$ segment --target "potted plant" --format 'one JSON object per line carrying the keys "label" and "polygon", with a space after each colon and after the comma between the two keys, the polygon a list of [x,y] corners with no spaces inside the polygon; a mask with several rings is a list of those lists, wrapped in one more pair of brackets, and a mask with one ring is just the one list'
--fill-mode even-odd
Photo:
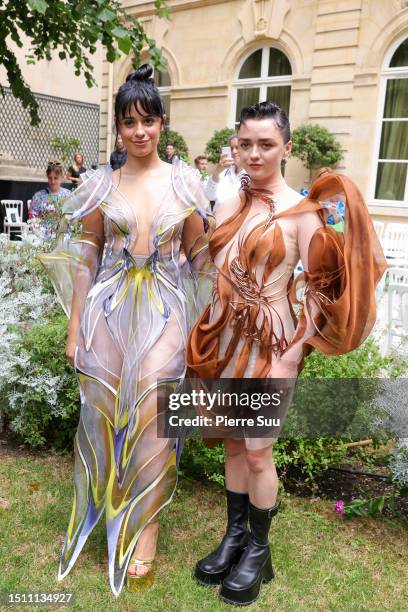
{"label": "potted plant", "polygon": [[320,168],[326,166],[335,167],[342,158],[341,146],[333,134],[326,128],[317,124],[304,124],[295,129],[292,134],[292,140],[293,144],[291,154],[302,161],[305,167],[309,169],[309,178],[312,183],[314,173]]}
{"label": "potted plant", "polygon": [[176,131],[167,128],[161,133],[158,148],[158,152],[161,159],[165,158],[166,148],[167,144],[173,144],[175,148],[176,155],[183,160],[188,163],[189,161],[189,154],[188,147],[184,138],[181,134]]}
{"label": "potted plant", "polygon": [[230,128],[225,128],[215,132],[211,139],[208,142],[206,146],[205,153],[208,159],[212,163],[217,164],[219,160],[221,152],[222,147],[229,145],[229,139],[231,135],[235,134],[235,130]]}

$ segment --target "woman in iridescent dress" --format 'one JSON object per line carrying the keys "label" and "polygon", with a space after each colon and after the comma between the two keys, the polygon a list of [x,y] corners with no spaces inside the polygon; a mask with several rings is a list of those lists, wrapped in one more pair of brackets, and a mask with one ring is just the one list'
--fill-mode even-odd
{"label": "woman in iridescent dress", "polygon": [[[170,501],[176,485],[178,460],[181,450],[178,440],[157,437],[156,390],[161,381],[177,381],[185,375],[185,347],[190,327],[201,306],[198,302],[201,264],[208,240],[207,200],[202,189],[198,173],[181,161],[171,165],[161,161],[156,150],[165,122],[163,104],[151,77],[152,67],[144,65],[131,74],[120,88],[115,101],[116,128],[127,150],[127,162],[115,172],[108,165],[82,176],[83,182],[65,203],[64,211],[69,220],[67,231],[61,233],[55,251],[41,258],[52,279],[61,302],[70,318],[66,355],[75,365],[81,392],[81,414],[75,441],[74,502],[60,561],[59,578],[67,576],[100,516],[105,513],[107,530],[110,584],[115,596],[120,593],[127,572],[129,586],[136,589],[153,582],[159,512]],[[178,264],[181,247],[187,256],[185,265]]]}
{"label": "woman in iridescent dress", "polygon": [[[221,205],[215,212],[216,228],[210,240],[209,250],[215,269],[213,300],[193,328],[187,347],[187,362],[191,375],[202,379],[233,378],[256,378],[295,379],[302,368],[304,357],[315,348],[328,355],[338,355],[355,349],[368,336],[376,318],[375,287],[387,266],[365,204],[358,188],[346,177],[327,171],[312,185],[308,198],[304,198],[285,183],[280,166],[292,150],[288,118],[282,109],[268,101],[242,110],[238,136],[240,161],[248,175],[239,194]],[[228,603],[245,605],[257,600],[262,582],[270,582],[274,577],[268,540],[272,517],[276,515],[280,504],[277,500],[278,482],[272,451],[276,437],[229,438],[224,440],[226,454],[227,524],[226,533],[218,547],[195,566],[195,577],[203,585],[221,585],[220,597]],[[345,203],[345,223],[331,224],[330,214],[335,219],[334,203],[340,195]],[[305,272],[293,280],[293,273],[300,257]],[[297,318],[293,307],[295,303],[300,312]],[[302,284],[303,298],[298,300]]]}

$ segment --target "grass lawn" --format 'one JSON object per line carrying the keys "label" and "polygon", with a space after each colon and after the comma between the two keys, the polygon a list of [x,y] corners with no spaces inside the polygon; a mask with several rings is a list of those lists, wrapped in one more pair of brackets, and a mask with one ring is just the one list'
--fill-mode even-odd
{"label": "grass lawn", "polygon": [[[153,588],[141,594],[128,592],[125,587],[117,600],[111,593],[108,582],[104,527],[101,523],[93,533],[70,575],[60,584],[56,579],[58,558],[71,508],[72,482],[72,458],[51,454],[20,454],[3,450],[0,458],[0,592],[74,592],[75,601],[65,610],[160,612],[165,611],[205,612],[237,609],[222,603],[217,596],[217,590],[200,587],[191,579],[191,571],[197,558],[205,555],[218,542],[224,528],[224,502],[222,490],[212,485],[182,480],[172,504],[162,514],[158,553],[158,570],[156,582]],[[271,584],[263,588],[261,597],[249,610],[276,611],[404,611],[408,610],[408,523],[402,520],[354,519],[343,523],[333,514],[332,503],[324,500],[301,498],[287,494],[283,496],[284,508],[272,522],[271,540],[276,578]],[[45,609],[27,606],[21,607],[14,606],[5,609],[16,610]]]}

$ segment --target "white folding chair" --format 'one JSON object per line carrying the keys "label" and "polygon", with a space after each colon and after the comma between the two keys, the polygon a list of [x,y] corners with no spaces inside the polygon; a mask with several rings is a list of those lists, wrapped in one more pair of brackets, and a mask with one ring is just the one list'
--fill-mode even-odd
{"label": "white folding chair", "polygon": [[10,238],[12,228],[13,229],[21,230],[23,223],[23,200],[9,200],[5,199],[0,201],[5,210],[4,229]]}
{"label": "white folding chair", "polygon": [[408,267],[408,224],[402,223],[390,223],[386,226],[382,242],[384,253],[389,265],[395,267]]}
{"label": "white folding chair", "polygon": [[388,269],[388,278],[389,282],[388,287],[388,351],[393,347],[393,338],[397,337],[406,341],[408,351],[408,268],[392,267]]}

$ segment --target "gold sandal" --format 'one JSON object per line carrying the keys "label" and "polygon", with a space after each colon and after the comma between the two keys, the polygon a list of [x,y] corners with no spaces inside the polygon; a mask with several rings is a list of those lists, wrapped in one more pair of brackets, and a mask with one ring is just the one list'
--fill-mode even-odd
{"label": "gold sandal", "polygon": [[147,572],[141,575],[133,574],[129,574],[129,569],[127,575],[127,585],[129,590],[136,591],[149,588],[153,585],[155,576],[156,563],[155,560],[148,561],[137,559],[132,559],[130,562],[129,567],[133,565],[135,567],[143,567],[147,569]]}

